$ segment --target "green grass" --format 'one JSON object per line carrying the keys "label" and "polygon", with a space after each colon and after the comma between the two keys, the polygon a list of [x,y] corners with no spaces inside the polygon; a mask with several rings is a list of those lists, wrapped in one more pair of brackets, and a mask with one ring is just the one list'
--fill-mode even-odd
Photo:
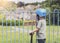
{"label": "green grass", "polygon": [[[11,43],[12,42],[12,43],[15,43],[16,42],[16,43],[19,43],[20,42],[20,43],[29,43],[30,42],[30,35],[28,33],[22,32],[20,31],[20,32],[8,32],[6,30],[10,31],[11,29],[14,30],[12,27],[14,27],[13,25],[12,27],[9,26],[7,26],[7,28],[6,28],[6,26],[3,27],[3,29],[2,29],[2,26],[0,26],[0,43],[4,42],[4,43],[7,43],[8,42],[8,43]],[[60,31],[59,27],[60,28],[60,26],[47,26],[47,29],[46,30],[48,30],[46,31],[46,43],[53,43],[54,42],[54,43],[60,43],[60,33],[59,34],[57,34]],[[24,29],[33,29],[34,28],[35,29],[35,26],[24,26]],[[36,43],[36,35],[34,34],[33,41],[34,43]],[[4,30],[4,32],[2,33],[2,30]],[[23,28],[21,25],[20,28]],[[17,25],[16,27],[18,27]],[[19,36],[19,35],[21,35]],[[53,36],[53,35],[55,35]],[[54,34],[53,34],[54,33]],[[58,37],[57,37],[58,36]],[[2,39],[3,38],[3,39]]]}
{"label": "green grass", "polygon": [[59,30],[60,26],[47,26],[47,33],[46,31],[47,36],[46,37],[47,41],[45,42],[50,43],[48,42],[53,43],[60,43],[60,36],[59,38],[60,34],[60,28]]}

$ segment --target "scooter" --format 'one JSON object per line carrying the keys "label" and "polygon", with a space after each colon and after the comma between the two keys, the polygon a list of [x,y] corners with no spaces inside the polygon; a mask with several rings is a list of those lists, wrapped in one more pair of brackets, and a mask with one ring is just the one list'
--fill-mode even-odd
{"label": "scooter", "polygon": [[34,34],[30,33],[31,38],[30,39],[30,43],[33,43],[33,35]]}

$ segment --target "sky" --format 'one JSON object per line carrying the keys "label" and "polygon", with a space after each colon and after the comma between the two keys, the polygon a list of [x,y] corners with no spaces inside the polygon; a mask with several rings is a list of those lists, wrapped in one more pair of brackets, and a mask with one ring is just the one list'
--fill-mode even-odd
{"label": "sky", "polygon": [[17,3],[17,2],[21,1],[25,3],[29,3],[36,2],[41,2],[46,0],[7,0],[9,1],[13,1]]}

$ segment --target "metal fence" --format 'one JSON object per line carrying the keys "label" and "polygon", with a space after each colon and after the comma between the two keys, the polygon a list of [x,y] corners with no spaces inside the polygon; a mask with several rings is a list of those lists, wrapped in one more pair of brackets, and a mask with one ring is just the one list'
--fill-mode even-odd
{"label": "metal fence", "polygon": [[[30,43],[30,36],[29,33],[32,30],[36,28],[36,25],[35,24],[36,24],[36,16],[34,12],[31,11],[20,11],[20,12],[5,12],[4,14],[1,14],[3,16],[0,18],[0,43]],[[51,13],[51,12],[47,14],[46,21],[47,21],[47,28],[46,28],[46,43],[60,43],[60,25],[59,24],[60,23],[60,13],[59,12],[56,13],[56,12],[53,12]],[[36,43],[36,35],[34,34],[34,37],[33,37],[33,43]],[[56,17],[56,16],[58,16]],[[4,16],[3,15],[4,15]],[[57,19],[56,18],[57,18]],[[56,22],[57,22],[57,23]],[[56,23],[56,24],[55,23]]]}
{"label": "metal fence", "polygon": [[[48,25],[47,30],[48,31],[47,34],[48,32],[47,37],[47,43],[60,43],[59,39],[60,41],[60,14],[59,10],[56,10],[55,8],[54,12],[50,12],[48,15],[48,23],[47,27]],[[46,18],[47,20],[47,17]]]}

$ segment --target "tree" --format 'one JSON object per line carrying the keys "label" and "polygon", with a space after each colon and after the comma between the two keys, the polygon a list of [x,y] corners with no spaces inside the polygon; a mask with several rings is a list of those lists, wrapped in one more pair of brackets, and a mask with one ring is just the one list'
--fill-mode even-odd
{"label": "tree", "polygon": [[17,5],[17,7],[20,7],[24,6],[24,2],[18,2]]}
{"label": "tree", "polygon": [[[60,13],[58,13],[58,11],[55,10],[55,9],[58,9],[60,11],[59,9],[60,9],[60,0],[47,0],[50,3],[50,8],[52,12],[54,12],[54,13],[51,13],[51,21],[53,25],[53,18],[56,26],[58,23],[59,22],[59,25],[60,25]],[[58,21],[58,15],[59,15],[59,21]],[[54,11],[55,11],[55,12]]]}
{"label": "tree", "polygon": [[17,9],[16,8],[16,3],[11,1],[7,2],[7,4],[5,6],[5,7],[8,11],[13,10]]}

